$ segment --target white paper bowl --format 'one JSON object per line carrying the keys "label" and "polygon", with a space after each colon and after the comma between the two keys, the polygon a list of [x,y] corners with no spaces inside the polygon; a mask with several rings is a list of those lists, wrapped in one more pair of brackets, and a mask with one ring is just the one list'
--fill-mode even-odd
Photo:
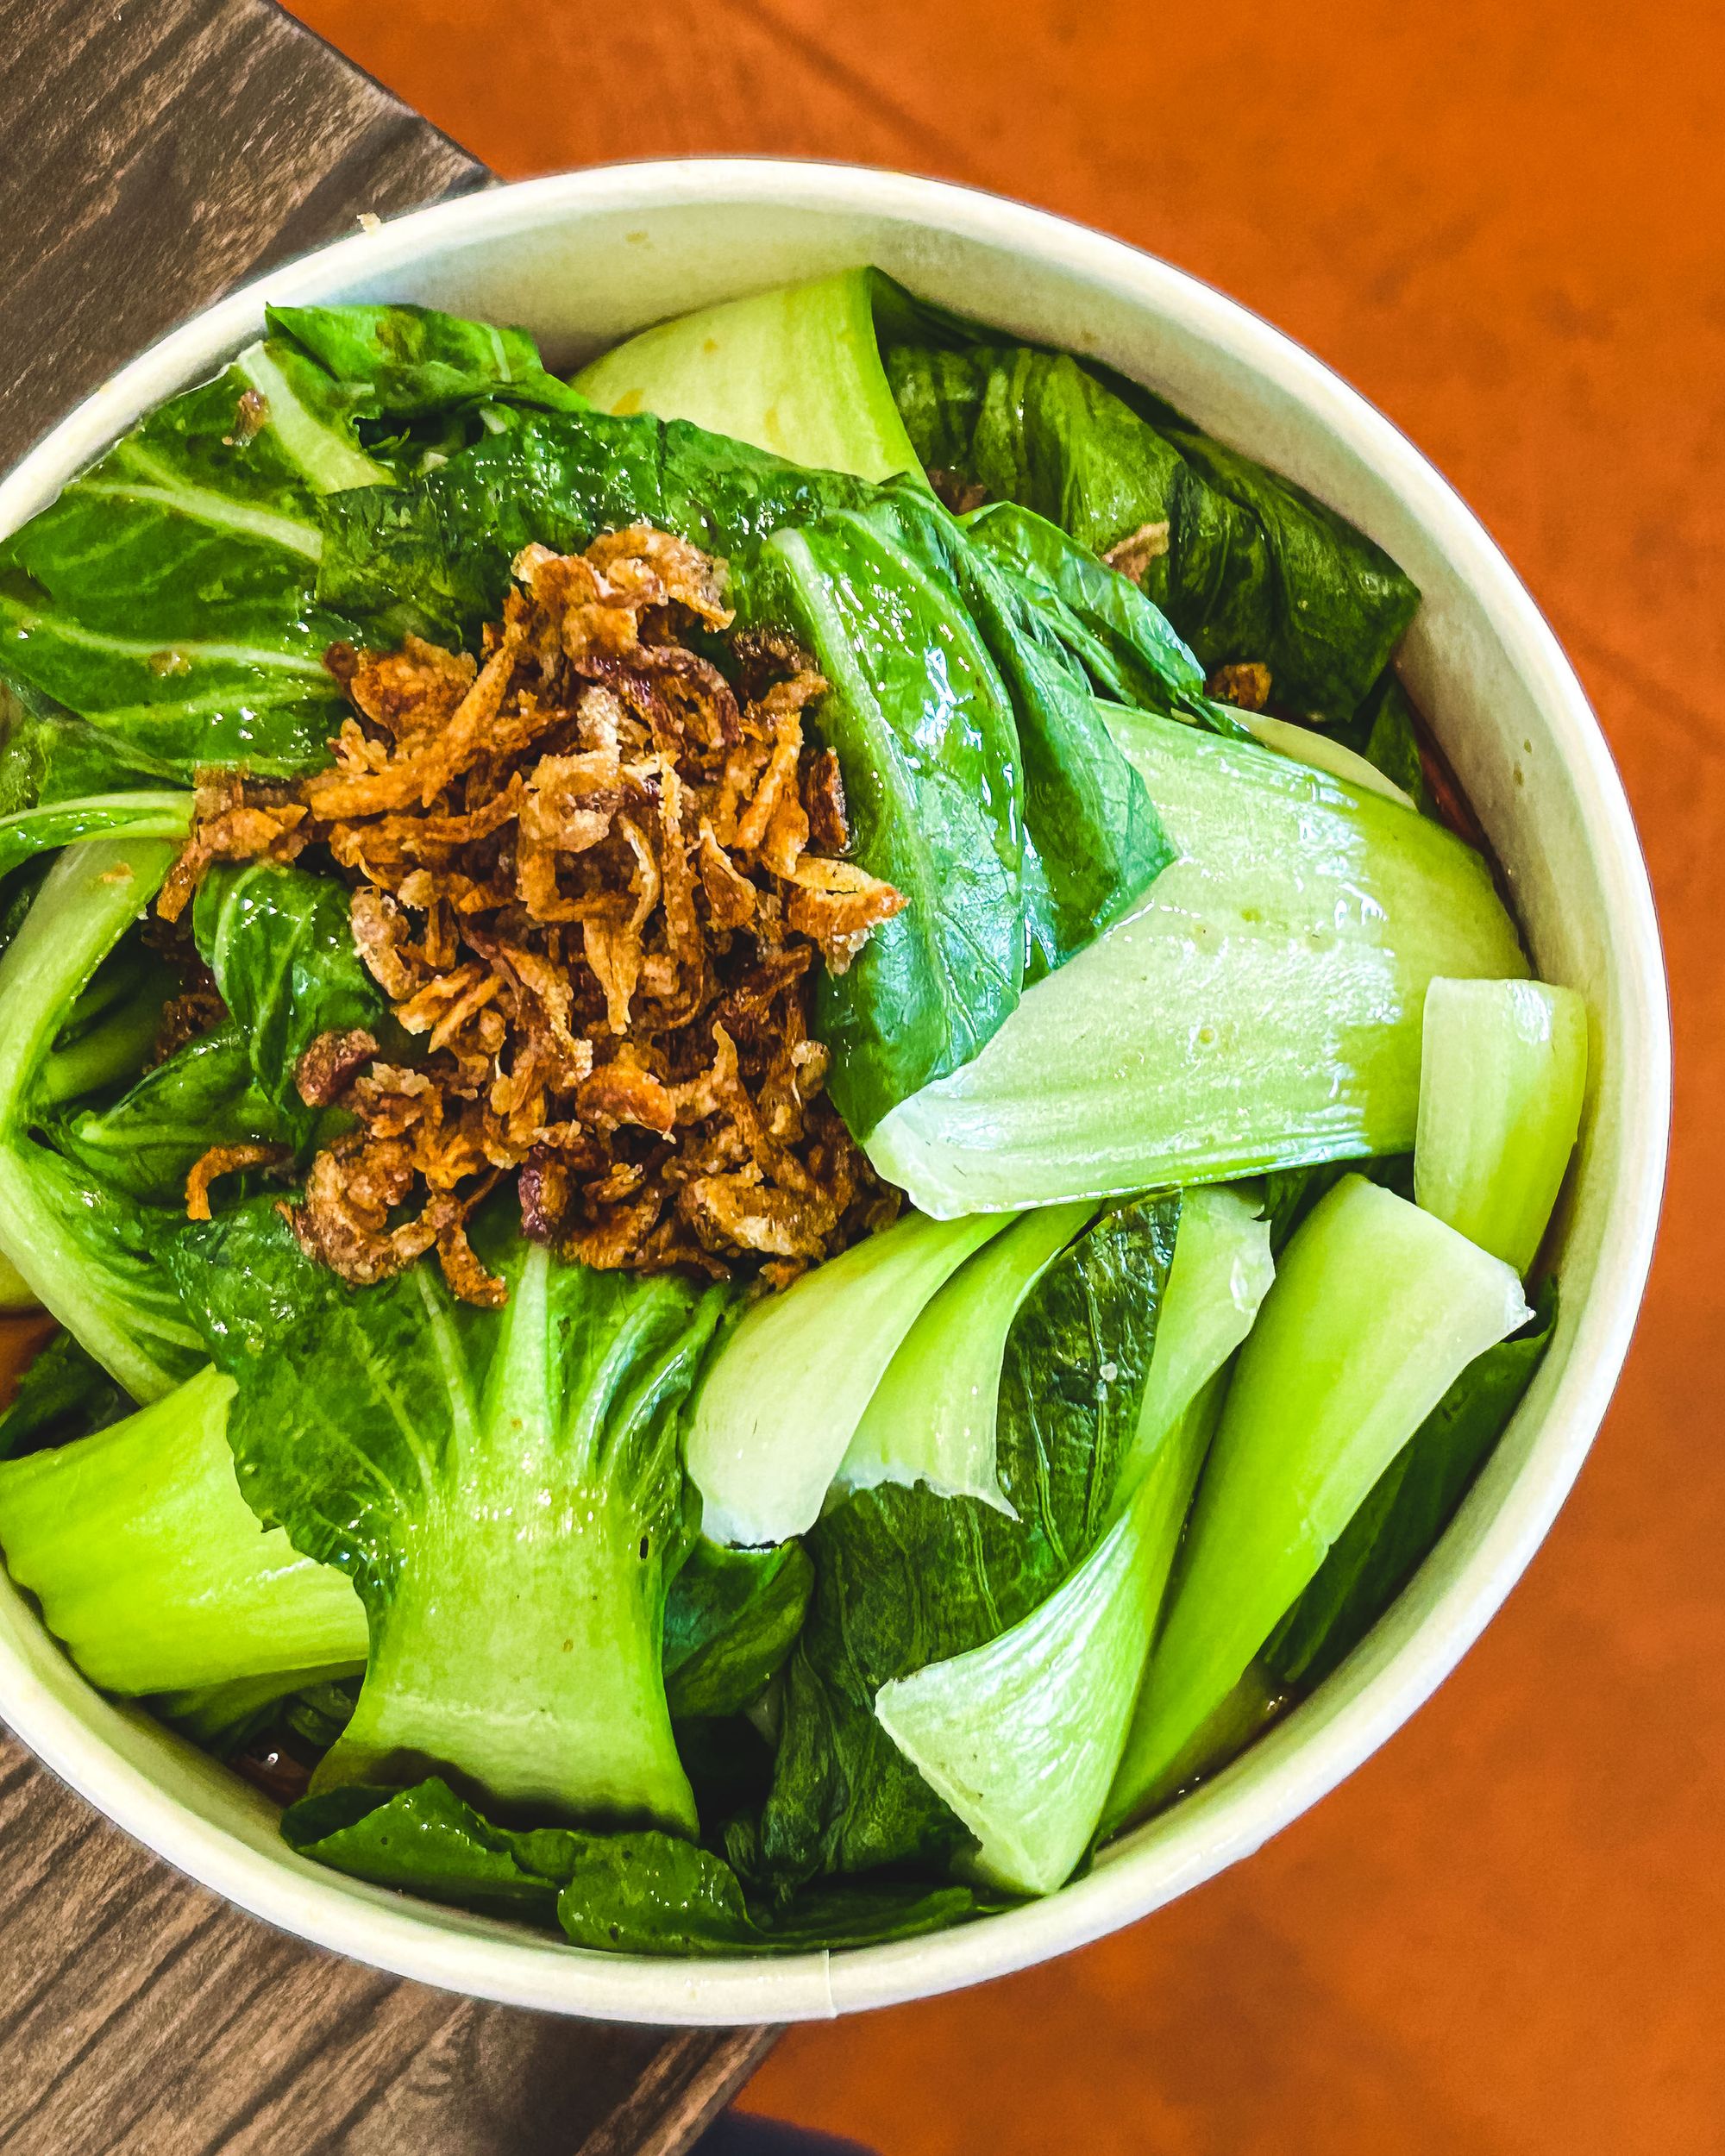
{"label": "white paper bowl", "polygon": [[1440,476],[1395,429],[1320,363],[1237,304],[1129,247],[1023,206],[953,187],[873,171],[764,161],[686,161],[586,171],[454,200],[333,245],[241,291],[155,345],[74,412],[0,485],[0,533],[22,523],[149,406],[208,375],[260,329],[265,303],[406,299],[530,327],[560,364],[662,317],[749,291],[872,260],[930,298],[1018,334],[1100,358],[1161,391],[1203,426],[1309,486],[1383,543],[1425,594],[1401,661],[1509,873],[1540,974],[1582,990],[1593,1016],[1596,1075],[1564,1234],[1561,1324],[1532,1390],[1451,1530],[1387,1619],[1318,1693],[1195,1798],[1109,1849],[1084,1879],[1018,1912],[924,1940],[836,1954],[685,1963],[603,1955],[349,1882],[290,1852],[264,1800],[188,1745],[89,1689],[8,1583],[0,1587],[0,1714],[47,1763],[129,1833],[200,1881],[280,1927],[391,1971],[455,1990],[543,2009],[655,2022],[786,2021],[900,2002],[993,1977],[1073,1948],[1140,1917],[1249,1853],[1339,1783],[1423,1702],[1496,1612],[1550,1526],[1595,1435],[1627,1350],[1648,1267],[1661,1191],[1670,1099],[1668,1016],[1658,931],[1644,863],[1616,772],[1578,682],[1547,627],[1492,541]]}

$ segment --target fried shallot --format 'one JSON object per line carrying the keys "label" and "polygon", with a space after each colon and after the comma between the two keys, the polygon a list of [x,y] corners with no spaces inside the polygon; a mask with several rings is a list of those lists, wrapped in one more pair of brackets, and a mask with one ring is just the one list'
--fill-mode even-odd
{"label": "fried shallot", "polygon": [[[754,1269],[775,1286],[891,1219],[898,1198],[878,1182],[823,1092],[829,1057],[808,1025],[819,967],[841,973],[905,898],[855,862],[838,760],[806,734],[805,715],[827,686],[806,654],[780,634],[731,636],[722,565],[676,536],[637,525],[564,557],[532,544],[518,557],[502,621],[486,629],[477,660],[412,637],[387,653],[333,646],[326,661],[352,705],[327,768],[291,789],[212,773],[201,780],[192,832],[160,901],[172,918],[213,862],[323,849],[348,887],[354,943],[415,1051],[385,1060],[372,1034],[322,1036],[295,1073],[307,1104],[341,1102],[356,1123],[313,1160],[302,1198],[284,1206],[304,1250],[352,1283],[383,1280],[434,1249],[454,1293],[480,1305],[504,1299],[467,1241],[468,1217],[501,1175],[515,1176],[524,1233],[600,1268]],[[211,1159],[193,1173],[193,1202],[235,1162]]]}

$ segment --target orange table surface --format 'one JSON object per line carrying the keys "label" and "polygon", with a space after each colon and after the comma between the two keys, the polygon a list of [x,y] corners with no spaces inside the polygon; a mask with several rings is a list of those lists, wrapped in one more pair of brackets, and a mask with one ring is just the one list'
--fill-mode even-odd
{"label": "orange table surface", "polygon": [[1575,659],[1625,774],[1658,885],[1677,1005],[1676,1145],[1665,1231],[1644,1319],[1616,1402],[1573,1500],[1505,1612],[1433,1702],[1348,1784],[1252,1860],[1124,1935],[982,1991],[788,2036],[750,2090],[750,2104],[868,2140],[891,2155],[1341,2156],[1341,2152],[1668,2156],[1725,2149],[1721,2026],[1725,2018],[1725,1288],[1721,1279],[1725,1093],[1725,303],[1724,14],[1701,1],[1452,0],[1445,8],[1382,0],[1211,0],[1188,10],[1077,0],[662,0],[645,9],[480,0],[299,0],[297,12],[506,176],[630,157],[725,151],[832,157],[934,172],[1022,197],[1121,235],[1224,288],[1294,334],[1364,390],[1450,474],[1506,548]]}

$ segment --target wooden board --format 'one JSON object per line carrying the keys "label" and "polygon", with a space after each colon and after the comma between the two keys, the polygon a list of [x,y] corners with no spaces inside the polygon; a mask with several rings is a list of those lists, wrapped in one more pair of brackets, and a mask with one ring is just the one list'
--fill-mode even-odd
{"label": "wooden board", "polygon": [[[561,2021],[463,2001],[308,1949],[240,1915],[147,1857],[0,1737],[0,2143],[15,2156],[198,2156],[215,2151],[389,2156],[671,2156],[687,2147],[765,2053],[771,2031],[669,2033]],[[488,182],[486,168],[265,0],[0,0],[0,469],[129,355],[241,279],[350,227],[359,211],[388,212]]]}
{"label": "wooden board", "polygon": [[679,2032],[584,2023],[462,2000],[313,1951],[245,1917],[152,1859],[40,1770],[14,1740],[0,1736],[0,2144],[16,2156],[293,2155],[322,2151],[355,2156],[670,2156],[684,2149],[766,2053],[770,2031]]}

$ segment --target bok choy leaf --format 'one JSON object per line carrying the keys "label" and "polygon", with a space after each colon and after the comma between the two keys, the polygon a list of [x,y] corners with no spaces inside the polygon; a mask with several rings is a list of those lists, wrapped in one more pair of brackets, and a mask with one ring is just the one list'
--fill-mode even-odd
{"label": "bok choy leaf", "polygon": [[1414,1167],[1416,1201],[1524,1275],[1531,1267],[1546,1229],[1575,1144],[1586,1085],[1589,1051],[1587,1006],[1575,990],[1537,981],[1438,979],[1429,986],[1424,1006],[1422,1062]]}
{"label": "bok choy leaf", "polygon": [[668,1599],[662,1659],[673,1720],[713,1718],[738,1714],[758,1695],[786,1659],[801,1627],[812,1582],[812,1566],[800,1543],[790,1541],[769,1550],[729,1550],[702,1539],[676,1576]]}
{"label": "bok choy leaf", "polygon": [[822,1890],[784,1910],[750,1900],[723,1858],[675,1837],[654,1832],[602,1835],[564,1828],[513,1830],[495,1826],[436,1777],[405,1792],[353,1788],[304,1799],[286,1813],[283,1830],[300,1852],[364,1879],[499,1915],[558,1921],[575,1946],[636,1953],[687,1956],[802,1952],[869,1945],[913,1936],[989,1912],[1000,1903],[963,1886],[897,1883]]}
{"label": "bok choy leaf", "polygon": [[1201,1481],[1172,1599],[1144,1685],[1108,1812],[1113,1821],[1134,1817],[1238,1683],[1284,1614],[1299,1598],[1378,1479],[1471,1360],[1517,1329],[1528,1315],[1514,1272],[1417,1207],[1355,1175],[1327,1194],[1295,1234],[1239,1360]]}
{"label": "bok choy leaf", "polygon": [[1319,1571],[1261,1651],[1259,1662],[1281,1687],[1314,1687],[1344,1660],[1393,1601],[1437,1542],[1519,1404],[1549,1345],[1556,1322],[1557,1291],[1550,1283],[1540,1295],[1534,1317],[1521,1331],[1483,1352],[1464,1369],[1406,1447],[1396,1455],[1335,1541]]}
{"label": "bok choy leaf", "polygon": [[758,1821],[739,1825],[731,1838],[731,1855],[744,1874],[783,1897],[818,1874],[856,1872],[904,1862],[941,1863],[968,1844],[967,1829],[880,1727],[874,1704],[882,1685],[994,1639],[1045,1601],[1109,1529],[1120,1467],[1134,1431],[1177,1226],[1179,1199],[1161,1197],[1110,1212],[1046,1269],[1010,1331],[1000,1380],[998,1451],[1000,1487],[1015,1518],[979,1500],[887,1484],[858,1492],[831,1508],[806,1539],[817,1579],[804,1636],[786,1667],[783,1721],[772,1790]]}
{"label": "bok choy leaf", "polygon": [[973,1496],[1013,1517],[1000,1485],[997,1457],[998,1399],[1007,1338],[1018,1311],[1047,1268],[1095,1215],[1088,1203],[1039,1208],[1023,1216],[969,1258],[924,1307],[885,1369],[837,1470],[834,1489],[846,1492],[891,1482],[909,1488],[921,1482],[939,1496]]}
{"label": "bok choy leaf", "polygon": [[350,400],[310,358],[273,340],[250,348],[217,379],[163,405],[0,548],[0,671],[86,720],[140,768],[189,780],[198,766],[242,761],[259,772],[292,772],[321,762],[342,716],[342,698],[322,662],[324,649],[352,627],[317,605],[315,586],[323,544],[315,509],[321,494],[387,481],[391,474],[358,444]]}
{"label": "bok choy leaf", "polygon": [[1042,1203],[1409,1149],[1415,1131],[1424,993],[1434,975],[1509,977],[1527,971],[1517,937],[1482,859],[1442,827],[1249,743],[1227,741],[1151,715],[1110,708],[1110,724],[1138,768],[1181,858],[1158,878],[1142,908],[1027,994],[976,1060],[894,1108],[867,1140],[871,1160],[925,1211],[944,1216],[1009,1202]]}
{"label": "bok choy leaf", "polygon": [[348,304],[336,306],[270,307],[267,323],[272,336],[306,354],[336,386],[336,392],[367,431],[383,429],[492,401],[536,410],[582,410],[587,401],[543,367],[536,342],[524,330],[457,317],[416,304]]}
{"label": "bok choy leaf", "polygon": [[1221,1405],[1224,1364],[1249,1332],[1271,1279],[1268,1229],[1251,1190],[1201,1188],[1185,1193],[1135,1433],[1121,1465],[1113,1526],[1051,1597],[995,1639],[884,1685],[875,1701],[880,1724],[975,1837],[978,1851],[962,1860],[968,1870],[1010,1892],[1047,1893],[1064,1882],[1091,1842],[1117,1772],[1185,1519]]}
{"label": "bok choy leaf", "polygon": [[724,1299],[675,1277],[596,1273],[505,1235],[499,1219],[480,1238],[510,1287],[500,1312],[460,1304],[428,1266],[357,1292],[305,1257],[273,1206],[260,1201],[179,1233],[172,1260],[218,1364],[239,1386],[228,1426],[242,1490],[261,1520],[285,1527],[296,1549],[348,1572],[367,1608],[371,1657],[354,1718],[318,1771],[318,1788],[451,1774],[499,1801],[580,1819],[656,1822],[693,1833],[694,1808],[672,1739],[661,1662],[666,1590],[691,1541],[681,1468],[680,1415]]}
{"label": "bok choy leaf", "polygon": [[780,289],[697,310],[648,329],[595,360],[576,377],[576,387],[604,412],[621,416],[648,411],[747,442],[801,464],[849,473],[872,481],[919,471],[915,454],[880,362],[876,338],[874,284],[867,273],[844,272],[806,284]]}
{"label": "bok choy leaf", "polygon": [[705,1531],[717,1541],[775,1545],[812,1527],[881,1375],[925,1306],[972,1253],[1008,1224],[1003,1217],[944,1224],[911,1214],[807,1273],[782,1293],[755,1301],[724,1338],[693,1406],[687,1446],[688,1471],[703,1500]]}
{"label": "bok choy leaf", "polygon": [[1091,1839],[1121,1754],[1159,1606],[1161,1581],[1146,1564],[1145,1540],[1155,1502],[1142,1484],[1101,1542],[1046,1601],[994,1640],[883,1684],[875,1701],[879,1726],[975,1838],[978,1847],[961,1859],[964,1871],[1013,1894],[1046,1894],[1065,1883]]}
{"label": "bok choy leaf", "polygon": [[266,861],[217,865],[203,879],[191,915],[194,939],[247,1047],[254,1079],[260,1093],[279,1109],[304,1112],[295,1080],[298,1063],[323,1033],[382,1030],[389,1006],[354,950],[347,891],[333,878]]}
{"label": "bok choy leaf", "polygon": [[299,1060],[323,1032],[384,1029],[388,1006],[354,950],[345,891],[333,879],[267,861],[215,866],[200,886],[192,912],[193,936],[230,1014],[213,1030],[185,1044],[135,1081],[118,1100],[75,1118],[57,1133],[64,1149],[108,1184],[151,1203],[179,1203],[189,1170],[211,1145],[261,1142],[303,1154],[325,1126],[327,1113],[306,1104],[295,1082]]}
{"label": "bok choy leaf", "polygon": [[67,844],[95,837],[182,839],[190,825],[193,798],[188,793],[162,789],[69,798],[18,810],[0,818],[0,878],[39,854],[57,850]]}
{"label": "bok choy leaf", "polygon": [[108,1689],[134,1695],[263,1677],[284,1680],[295,1672],[357,1670],[366,1657],[365,1614],[344,1575],[295,1551],[279,1529],[261,1527],[238,1491],[225,1432],[233,1382],[208,1368],[171,1393],[101,1432],[0,1465],[0,1540],[12,1578],[37,1595],[47,1623],[88,1678]]}
{"label": "bok choy leaf", "polygon": [[[346,706],[323,661],[329,642],[359,636],[352,620],[325,604],[327,543],[319,505],[356,491],[367,498],[418,468],[424,447],[402,432],[481,404],[497,410],[580,411],[585,401],[544,370],[527,336],[413,307],[272,310],[268,335],[217,377],[156,410],[0,548],[0,669],[34,701],[79,717],[131,772],[190,780],[198,766],[242,761],[255,773],[295,774],[322,764]],[[63,777],[42,795],[99,791]]]}
{"label": "bok choy leaf", "polygon": [[119,1191],[94,1181],[39,1138],[35,1093],[47,1052],[91,978],[146,909],[177,850],[167,840],[100,840],[71,845],[58,857],[0,963],[0,1247],[40,1300],[134,1398],[147,1402],[168,1391],[204,1360],[198,1333],[187,1319],[160,1253],[161,1223]]}

